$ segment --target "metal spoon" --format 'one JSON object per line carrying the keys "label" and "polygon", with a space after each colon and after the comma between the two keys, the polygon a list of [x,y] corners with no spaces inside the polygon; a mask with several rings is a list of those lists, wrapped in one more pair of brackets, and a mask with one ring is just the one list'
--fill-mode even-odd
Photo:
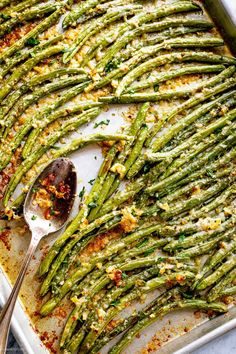
{"label": "metal spoon", "polygon": [[[25,275],[30,260],[36,249],[39,242],[42,238],[50,233],[55,232],[62,228],[67,220],[73,205],[76,191],[76,172],[73,164],[69,159],[63,158],[59,158],[50,163],[38,176],[27,194],[24,205],[24,217],[32,233],[30,244],[17,279],[7,302],[3,308],[0,317],[0,353],[4,354],[6,350],[8,336],[12,315],[19,291]],[[65,185],[69,186],[68,192],[66,198],[56,199],[58,215],[54,215],[51,220],[46,219],[42,208],[38,204],[34,202],[35,198],[35,191],[43,188],[41,183],[48,177],[52,180],[51,184],[57,188],[62,185],[61,182]]]}

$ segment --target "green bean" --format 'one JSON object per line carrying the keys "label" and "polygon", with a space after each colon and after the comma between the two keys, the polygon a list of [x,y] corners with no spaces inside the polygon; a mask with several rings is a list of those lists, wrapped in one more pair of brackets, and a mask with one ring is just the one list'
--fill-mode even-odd
{"label": "green bean", "polygon": [[[219,153],[224,152],[227,147],[231,147],[236,141],[236,135],[232,133],[229,137],[224,140],[224,145],[220,142],[212,149],[200,158],[197,160],[191,163],[181,170],[161,181],[156,183],[152,183],[157,177],[160,173],[159,165],[155,166],[150,172],[143,176],[138,179],[126,188],[125,191],[119,192],[113,197],[108,200],[103,206],[98,215],[100,216],[114,209],[123,203],[130,198],[134,197],[138,193],[142,190],[141,189],[147,186],[147,184],[151,184],[151,186],[146,188],[144,192],[151,193],[155,192],[158,190],[162,190],[175,183],[181,180],[186,176],[198,169],[207,162],[212,159],[219,155]],[[205,166],[205,171],[207,168]]]}
{"label": "green bean", "polygon": [[[199,188],[208,186],[217,180],[215,178],[215,180],[211,178],[203,178],[196,181],[194,181],[188,184],[183,186],[175,185],[171,188],[163,191],[160,196],[158,194],[158,199],[156,203],[150,206],[146,207],[142,215],[143,216],[156,216],[158,211],[159,213],[164,207],[169,208],[169,204],[176,200],[177,200],[182,196],[186,194],[188,194],[195,190],[196,187]],[[230,174],[229,172],[228,175]]]}
{"label": "green bean", "polygon": [[227,288],[222,291],[220,295],[223,296],[231,296],[236,294],[236,286],[232,286],[234,287]]}
{"label": "green bean", "polygon": [[[24,83],[4,100],[2,103],[2,108],[0,108],[0,115],[1,119],[0,121],[0,125],[5,126],[11,126],[10,122],[16,119],[18,112],[18,108],[20,109],[23,100],[25,99],[20,97],[29,90],[33,90],[35,86],[44,82],[49,81],[52,79],[60,77],[61,75],[76,74],[84,74],[83,70],[79,69],[70,69],[64,68],[66,69],[60,69],[54,70],[48,73],[34,76],[31,80],[26,83]],[[6,137],[10,129],[6,129],[4,133],[4,137]],[[16,106],[10,111],[10,110],[16,102]],[[4,120],[3,118],[7,115],[7,116]],[[20,98],[19,102],[16,101]]]}
{"label": "green bean", "polygon": [[[80,349],[80,353],[88,353],[90,349],[94,344],[99,335],[103,331],[106,326],[119,312],[126,307],[126,304],[140,296],[142,290],[142,294],[147,293],[159,287],[164,284],[168,281],[178,281],[178,277],[180,277],[184,280],[192,279],[192,273],[183,271],[179,273],[177,272],[172,274],[151,279],[145,283],[145,285],[133,290],[128,294],[120,299],[117,308],[109,308],[106,312],[105,318],[101,321],[97,323],[95,328],[91,330],[86,336],[84,340]],[[72,346],[73,349],[73,343]]]}
{"label": "green bean", "polygon": [[234,268],[226,274],[217,284],[213,286],[211,290],[208,292],[207,296],[207,300],[210,302],[220,297],[220,295],[225,288],[226,287],[234,281],[235,281],[236,273],[236,268]]}
{"label": "green bean", "polygon": [[[142,67],[146,70],[148,65],[149,71],[160,66],[167,64],[174,63],[191,62],[191,61],[211,63],[227,65],[235,65],[236,63],[235,59],[228,57],[218,55],[211,53],[211,55],[207,52],[172,52],[174,53],[160,55],[154,59],[150,59],[150,60],[138,66],[137,69],[138,71],[140,67],[140,75],[142,75]],[[107,74],[106,77],[96,81],[91,87],[96,89],[104,86],[110,83],[114,79],[120,78],[126,74],[130,69],[129,64],[128,66],[126,61],[125,63],[121,64],[120,67]],[[131,58],[129,62],[133,63],[133,58]],[[233,70],[233,68],[230,69]]]}
{"label": "green bean", "polygon": [[123,28],[125,30],[126,28],[126,24],[120,24],[115,27],[115,29],[112,28],[109,32],[105,33],[106,34],[102,33],[100,41],[98,38],[96,41],[90,48],[83,57],[81,64],[82,68],[83,67],[88,64],[88,62],[96,56],[97,51],[99,51],[110,45],[111,43],[115,41],[122,32]]}
{"label": "green bean", "polygon": [[228,255],[236,249],[236,240],[234,239],[228,243],[223,241],[221,247],[212,254],[206,261],[201,271],[197,274],[195,283],[192,287],[192,289],[196,287],[198,283],[200,283],[204,276],[210,271],[217,265],[223,261]]}
{"label": "green bean", "polygon": [[[50,105],[45,107],[39,112],[37,114],[35,118],[35,122],[38,119],[47,118],[52,112],[78,94],[83,91],[88,84],[89,81],[85,81],[73,87],[58,98],[55,102]],[[14,138],[8,145],[8,154],[2,153],[1,156],[2,157],[1,162],[1,168],[4,168],[9,162],[14,151],[21,143],[23,139],[32,127],[33,123],[31,117],[29,117],[18,132],[15,134]],[[44,88],[38,92],[39,94],[44,93]],[[31,96],[30,96],[29,100],[36,98]],[[53,88],[55,87],[53,84],[49,87]],[[81,81],[81,76],[78,81],[82,82]],[[40,144],[36,147],[40,148]],[[71,82],[70,78],[68,82]],[[58,86],[58,83],[55,84]],[[27,99],[26,104],[27,106]],[[73,77],[72,80],[73,82]]]}
{"label": "green bean", "polygon": [[124,92],[128,93],[133,93],[144,89],[151,86],[153,87],[159,83],[175,78],[185,75],[204,73],[220,72],[226,68],[222,65],[196,65],[194,66],[186,66],[179,69],[171,70],[167,72],[160,73],[151,75],[151,76],[144,80],[132,85],[129,89]]}
{"label": "green bean", "polygon": [[[102,72],[106,66],[119,51],[135,38],[141,35],[141,34],[159,31],[161,31],[167,28],[180,26],[193,26],[196,28],[203,26],[205,29],[210,23],[206,21],[201,21],[189,19],[178,18],[176,19],[167,19],[159,22],[155,22],[150,24],[145,24],[139,27],[130,30],[125,32],[111,47],[103,57],[99,63],[96,67],[97,72]],[[182,27],[182,31],[178,34],[183,34],[183,27]],[[122,59],[122,52],[120,57]],[[162,38],[161,36],[160,34],[160,38]]]}
{"label": "green bean", "polygon": [[[93,107],[100,106],[99,103],[95,102],[82,102],[79,104],[77,104],[73,107],[68,108],[68,107],[60,109],[52,113],[46,117],[45,116],[45,120],[40,122],[41,123],[36,123],[35,127],[30,133],[24,146],[23,153],[22,151],[23,156],[27,157],[27,156],[32,150],[34,146],[35,139],[39,136],[40,132],[48,125],[54,121],[68,114],[76,113],[83,110],[89,109]],[[54,156],[60,153],[61,154],[67,154],[71,152],[76,150],[79,145],[80,147],[80,141],[79,139],[71,142],[71,144],[66,146],[65,148],[62,148],[53,154]],[[126,136],[124,136],[124,140],[131,140]],[[115,136],[114,135],[112,139],[112,134],[111,136],[111,140],[116,140]],[[120,135],[120,140],[122,140],[122,135]],[[97,140],[95,141],[98,141],[98,137],[97,135]],[[118,137],[119,133],[118,135],[115,135]],[[102,141],[102,136],[101,139]]]}
{"label": "green bean", "polygon": [[6,59],[6,64],[3,66],[2,67],[0,73],[0,77],[2,78],[15,66],[22,61],[27,59],[31,56],[33,57],[38,51],[46,48],[53,44],[57,43],[58,42],[63,39],[63,35],[58,35],[58,36],[43,42],[38,45],[32,49],[29,50],[21,54],[9,59]]}
{"label": "green bean", "polygon": [[[191,147],[188,152],[188,154],[184,153],[179,156],[178,158],[173,161],[160,178],[161,179],[163,179],[174,173],[182,166],[188,161],[192,160],[194,158],[205,150],[209,148],[213,145],[218,141],[220,140],[226,130],[227,133],[227,129],[225,128],[218,134],[216,134],[212,135],[209,139],[208,137],[204,139],[196,146]],[[236,100],[233,98],[231,102],[234,104],[236,103]],[[210,118],[211,118],[211,114],[206,116]]]}
{"label": "green bean", "polygon": [[221,180],[220,180],[207,189],[201,192],[200,195],[193,196],[187,200],[180,203],[177,202],[177,203],[172,206],[170,210],[162,212],[161,217],[166,220],[172,218],[177,215],[178,215],[195,207],[196,206],[200,205],[211,198],[216,195],[227,187],[231,183],[233,179],[229,177]]}
{"label": "green bean", "polygon": [[0,90],[0,102],[9,94],[11,90],[20,79],[26,74],[37,64],[44,59],[50,57],[63,51],[64,47],[63,45],[55,45],[57,46],[50,47],[38,53],[32,58],[28,60],[18,68],[14,72],[4,83],[4,85]]}
{"label": "green bean", "polygon": [[[198,169],[200,165],[197,167],[197,171],[191,173],[191,169],[189,172],[190,172],[189,176],[184,178],[177,182],[178,185],[180,185],[188,183],[195,180],[200,177],[204,175],[209,175],[209,171],[212,175],[213,174],[214,178],[217,178],[221,176],[221,172],[217,172],[217,170],[225,166],[235,157],[236,151],[235,147],[231,147],[233,148],[217,160],[212,162],[208,163],[208,165],[203,167],[203,168]],[[204,160],[203,164],[204,166],[205,160],[204,159],[203,162]],[[234,145],[233,141],[231,145]],[[222,151],[218,152],[222,154]],[[213,159],[215,155],[213,153]],[[212,159],[210,158],[209,162]],[[202,155],[201,158],[203,157]]]}
{"label": "green bean", "polygon": [[193,234],[193,235],[183,238],[185,239],[179,238],[178,240],[174,240],[167,244],[164,248],[165,251],[171,251],[180,249],[184,248],[188,248],[193,246],[197,243],[205,241],[214,237],[224,232],[230,228],[234,226],[235,220],[230,219],[225,222],[221,224],[219,228],[215,230],[203,231],[198,232]]}
{"label": "green bean", "polygon": [[54,82],[46,84],[42,87],[36,87],[32,93],[22,97],[8,114],[3,121],[3,125],[7,127],[6,132],[5,130],[4,137],[8,133],[10,129],[15,122],[17,117],[21,116],[28,107],[35,103],[41,98],[48,95],[53,92],[64,89],[64,88],[76,85],[82,82],[88,81],[87,75],[77,75],[72,77],[61,79],[63,80],[58,80]]}
{"label": "green bean", "polygon": [[[146,189],[146,192],[151,194],[161,189],[165,188],[171,184],[178,182],[180,180],[188,174],[198,169],[202,166],[200,162],[204,163],[215,157],[219,153],[223,151],[222,143],[220,141],[219,143],[202,156],[199,160],[191,162],[188,166],[184,167],[183,169],[164,179],[159,182],[155,183],[151,186]],[[229,135],[224,141],[227,147],[228,145],[228,141],[234,141],[234,134]]]}
{"label": "green bean", "polygon": [[[119,287],[113,286],[110,291],[110,288],[99,304],[100,309],[108,307],[113,302],[135,285],[135,282],[140,281],[138,282],[143,282],[158,274],[158,269],[154,267],[151,268],[137,274],[135,274],[126,279],[122,280],[122,286]],[[85,331],[85,326],[87,329],[96,317],[96,312],[92,309],[90,316],[87,322],[83,324],[83,326],[72,338],[68,345],[74,351],[78,347],[80,343]],[[89,292],[89,298],[84,300],[85,301],[78,311],[81,315],[85,306],[89,307],[89,305],[93,305],[92,301],[92,297],[99,291],[107,285],[111,280],[107,275],[97,282],[99,284],[95,284]]]}
{"label": "green bean", "polygon": [[[90,263],[86,263],[75,272],[72,275],[62,286],[58,295],[51,298],[48,302],[44,304],[41,310],[42,315],[45,315],[51,312],[57,305],[66,294],[70,291],[72,287],[95,267],[99,263],[103,261],[108,259],[111,255],[115,255],[130,244],[141,239],[146,236],[151,234],[160,228],[159,224],[154,226],[148,227],[144,229],[138,230],[134,232],[122,239],[112,243],[109,247],[100,252],[98,252],[94,258],[90,259]],[[72,226],[77,228],[77,219],[75,219],[72,224],[66,231],[62,236],[62,237],[56,241],[45,259],[45,261],[41,263],[40,268],[43,266],[42,270],[40,269],[40,274],[46,273],[52,260],[58,253],[61,246],[65,241],[69,237],[70,237]]]}
{"label": "green bean", "polygon": [[124,94],[118,97],[116,96],[107,96],[101,97],[100,96],[99,101],[103,103],[114,104],[119,103],[123,104],[130,103],[134,103],[153,102],[157,102],[163,100],[176,99],[181,98],[185,98],[191,95],[194,91],[193,87],[192,89],[174,90],[169,90],[165,92],[161,93],[144,93],[128,94]]}
{"label": "green bean", "polygon": [[[202,38],[190,37],[185,37],[184,42],[182,38],[178,38],[166,40],[163,43],[148,47],[145,47],[139,50],[128,63],[126,63],[127,67],[131,71],[122,79],[117,88],[116,93],[118,97],[125,91],[127,87],[139,77],[145,73],[150,71],[154,68],[160,66],[160,57],[157,57],[148,61],[144,61],[152,55],[156,55],[159,51],[164,49],[197,47],[201,48],[208,47],[222,46],[224,42],[217,38],[201,37]],[[141,61],[145,62],[132,70],[133,67],[137,65]]]}
{"label": "green bean", "polygon": [[203,216],[204,215],[206,215],[211,211],[215,209],[220,206],[224,205],[225,201],[227,201],[230,196],[235,194],[236,192],[235,184],[232,184],[227,188],[217,197],[210,203],[205,206],[202,207],[199,211],[195,211],[194,214],[194,218],[199,218]]}
{"label": "green bean", "polygon": [[205,128],[204,128],[200,130],[188,139],[178,146],[170,151],[171,152],[157,153],[155,155],[155,159],[156,161],[166,159],[177,157],[181,152],[186,150],[189,146],[194,146],[194,144],[197,144],[202,141],[202,139],[208,136],[218,129],[222,129],[226,124],[230,124],[231,121],[235,119],[236,115],[236,109],[233,109],[232,111],[215,121],[214,121]]}
{"label": "green bean", "polygon": [[[199,98],[199,95],[196,95],[191,98],[187,101],[175,108],[169,113],[165,116],[163,120],[154,124],[151,134],[151,136],[148,141],[147,139],[146,146],[149,146],[152,139],[158,132],[161,129],[165,122],[169,121],[178,114],[184,111],[185,110],[196,106],[208,98],[208,92],[206,92],[206,98],[204,93],[203,91],[203,93]],[[209,87],[208,85],[205,87],[210,88],[214,86],[218,83],[222,83],[221,78],[223,80],[231,76],[232,76],[235,71],[235,67],[231,66],[215,77],[209,80]]]}
{"label": "green bean", "polygon": [[221,302],[211,303],[207,303],[206,301],[198,299],[193,299],[187,300],[174,301],[162,306],[156,308],[152,313],[147,315],[142,319],[135,324],[132,328],[128,330],[117,344],[115,344],[109,352],[109,354],[117,354],[121,353],[123,349],[125,349],[128,345],[137,335],[139,333],[158,319],[169,313],[170,311],[186,309],[194,309],[211,310],[222,313],[227,312],[227,307]]}
{"label": "green bean", "polygon": [[83,230],[79,233],[74,235],[71,241],[69,241],[63,250],[56,259],[52,265],[49,272],[48,272],[47,276],[44,280],[42,285],[40,289],[40,295],[45,295],[48,291],[52,280],[61,264],[72,249],[81,239],[95,229],[99,227],[103,224],[109,221],[113,218],[120,215],[119,212],[113,213],[113,212],[101,218],[96,220],[92,223],[84,230]]}
{"label": "green bean", "polygon": [[71,25],[75,25],[78,19],[84,14],[99,4],[108,1],[106,0],[88,0],[80,4],[78,4],[76,8],[70,11],[65,17],[62,24],[64,30],[65,29]]}
{"label": "green bean", "polygon": [[208,254],[211,251],[215,249],[220,241],[230,239],[235,234],[235,230],[233,227],[233,230],[229,230],[224,233],[219,235],[208,241],[199,243],[198,245],[182,251],[177,253],[179,258],[184,257],[190,257],[188,258],[196,257],[200,255]]}
{"label": "green bean", "polygon": [[93,354],[98,353],[99,350],[114,337],[115,337],[121,333],[128,329],[142,319],[147,315],[149,315],[152,311],[152,310],[158,306],[165,305],[165,304],[171,297],[179,295],[179,291],[178,287],[176,287],[164,293],[156,298],[142,310],[137,313],[132,315],[125,319],[121,320],[120,321],[116,327],[112,330],[111,331],[107,330],[103,331],[99,338],[96,340],[95,344],[89,353]]}
{"label": "green bean", "polygon": [[232,254],[226,261],[215,270],[212,274],[205,278],[197,284],[196,289],[199,290],[203,290],[217,282],[223,275],[227,273],[236,266],[236,255]]}
{"label": "green bean", "polygon": [[22,1],[19,3],[10,7],[6,10],[4,10],[4,15],[5,13],[7,14],[11,14],[12,12],[16,12],[24,10],[27,8],[32,6],[41,1],[42,0],[24,0],[26,1]]}
{"label": "green bean", "polygon": [[[200,117],[204,114],[208,112],[208,108],[211,106],[211,102],[205,104],[201,107],[184,117],[170,128],[167,132],[160,137],[155,140],[152,146],[153,151],[159,150],[159,143],[161,143],[160,146],[164,147],[166,143],[170,141],[179,133],[184,129],[188,128],[190,126],[189,123],[186,127],[185,123],[189,119],[191,123],[197,122]],[[140,157],[133,166],[130,173],[130,177],[134,177],[140,170],[143,166],[145,162],[145,157]],[[223,95],[215,100],[215,104],[219,104],[218,100],[222,102],[231,98],[231,96],[233,100],[236,92],[232,91]],[[166,159],[162,164],[160,169],[161,171],[162,166],[165,170],[172,161],[172,157],[170,160]],[[170,171],[175,173],[170,166],[161,179],[165,177],[170,175]],[[162,126],[164,121],[159,121],[156,126],[156,129],[158,126],[158,131]],[[190,99],[186,101],[188,106],[188,102],[196,102],[196,98]],[[208,92],[205,97],[205,94],[201,95],[203,100],[207,99]],[[221,85],[215,87],[216,92],[221,87]],[[202,143],[202,146],[198,146],[201,152],[201,147],[204,147],[204,143]],[[156,158],[156,155],[151,154],[151,158]],[[184,158],[180,162],[179,160],[180,164],[184,162]],[[148,138],[145,145],[148,145]],[[211,144],[211,141],[208,141],[207,144]],[[165,121],[166,116],[163,120]],[[195,153],[193,151],[193,156]]]}
{"label": "green bean", "polygon": [[201,31],[206,31],[207,25],[207,20],[206,22],[206,28],[202,22],[203,27],[199,22],[199,27],[191,27],[191,23],[186,27],[184,26],[176,27],[174,31],[173,30],[171,26],[168,30],[164,30],[159,34],[155,35],[150,35],[143,39],[141,38],[137,43],[130,45],[127,49],[123,49],[120,53],[115,56],[114,60],[121,59],[119,60],[124,61],[128,59],[134,55],[136,51],[141,49],[142,47],[147,46],[154,45],[162,42],[168,39],[186,35],[187,34],[194,33],[198,33]]}
{"label": "green bean", "polygon": [[59,18],[60,17],[63,10],[63,4],[61,4],[61,6],[52,14],[48,17],[42,21],[34,28],[25,35],[22,38],[15,42],[9,47],[4,50],[0,55],[0,62],[2,62],[6,60],[6,59],[10,57],[19,50],[22,49],[29,39],[32,38],[37,37],[38,35],[46,30],[54,24],[56,23],[56,22]]}
{"label": "green bean", "polygon": [[0,3],[0,8],[3,8],[10,4],[12,1],[13,0],[1,0]]}
{"label": "green bean", "polygon": [[54,12],[58,8],[57,4],[48,2],[50,3],[41,4],[37,6],[27,9],[21,13],[21,12],[17,13],[7,21],[2,24],[0,24],[0,37],[2,37],[12,29],[18,24],[23,22],[42,17],[46,14],[49,13]]}
{"label": "green bean", "polygon": [[63,61],[64,63],[68,63],[74,56],[78,51],[91,36],[97,33],[109,24],[116,21],[125,16],[134,14],[142,8],[138,5],[126,5],[128,6],[117,7],[117,9],[109,9],[106,14],[105,14],[100,18],[99,19],[95,19],[92,23],[87,25],[77,38],[74,45],[68,51],[64,53],[63,57]]}

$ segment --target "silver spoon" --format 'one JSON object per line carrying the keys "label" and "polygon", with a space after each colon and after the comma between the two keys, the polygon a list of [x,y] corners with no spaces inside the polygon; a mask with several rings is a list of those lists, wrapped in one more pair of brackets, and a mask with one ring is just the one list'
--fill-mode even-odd
{"label": "silver spoon", "polygon": [[[59,158],[50,163],[38,176],[27,194],[24,205],[24,217],[32,233],[30,244],[17,279],[8,300],[2,310],[0,317],[0,353],[4,354],[6,350],[8,336],[13,310],[30,260],[42,238],[50,233],[55,232],[62,228],[67,220],[73,205],[76,191],[76,181],[77,177],[73,163],[69,159],[63,158]],[[56,198],[56,213],[50,220],[46,219],[43,209],[35,201],[35,194],[37,190],[45,190],[42,186],[42,181],[47,181],[50,180],[50,184],[61,190],[64,188],[63,186],[69,186],[66,194],[66,198]]]}

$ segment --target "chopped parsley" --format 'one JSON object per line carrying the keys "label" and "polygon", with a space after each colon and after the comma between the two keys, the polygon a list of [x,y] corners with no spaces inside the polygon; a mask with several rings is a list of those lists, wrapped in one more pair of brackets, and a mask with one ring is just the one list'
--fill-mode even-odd
{"label": "chopped parsley", "polygon": [[62,147],[55,145],[51,145],[50,147],[55,150],[58,150]]}
{"label": "chopped parsley", "polygon": [[155,92],[159,91],[159,85],[157,84],[156,83],[153,87]]}
{"label": "chopped parsley", "polygon": [[113,71],[113,70],[118,68],[121,62],[121,60],[116,58],[112,60],[107,63],[104,69],[105,73],[109,73],[109,72]]}
{"label": "chopped parsley", "polygon": [[143,171],[145,174],[149,172],[150,170],[150,165],[147,161],[147,164],[146,162],[143,168]]}
{"label": "chopped parsley", "polygon": [[32,215],[31,220],[33,220],[33,221],[37,219],[37,216],[36,215]]}
{"label": "chopped parsley", "polygon": [[97,203],[93,202],[90,202],[88,205],[88,207],[92,209],[92,208],[96,208],[97,207]]}
{"label": "chopped parsley", "polygon": [[38,45],[40,42],[39,40],[33,37],[29,38],[26,42],[26,44],[33,47]]}
{"label": "chopped parsley", "polygon": [[122,279],[126,279],[128,276],[125,272],[122,272]]}
{"label": "chopped parsley", "polygon": [[83,198],[85,193],[85,189],[84,185],[82,189],[79,193],[79,196],[82,201]]}
{"label": "chopped parsley", "polygon": [[52,206],[50,209],[50,215],[53,216],[55,215],[55,211]]}
{"label": "chopped parsley", "polygon": [[114,307],[115,307],[119,305],[120,301],[116,300],[118,301],[113,301],[109,304]]}
{"label": "chopped parsley", "polygon": [[193,298],[193,294],[189,292],[181,292],[184,298],[188,299],[192,299]]}
{"label": "chopped parsley", "polygon": [[206,169],[206,172],[207,176],[212,177],[210,178],[214,178],[214,174],[212,170],[210,169]]}
{"label": "chopped parsley", "polygon": [[93,184],[95,180],[96,179],[91,179],[91,180],[87,182],[91,185],[93,185]]}
{"label": "chopped parsley", "polygon": [[11,18],[12,17],[8,15],[3,13],[0,13],[0,18],[4,19],[2,20],[7,20]]}
{"label": "chopped parsley", "polygon": [[147,250],[143,253],[144,257],[149,255],[153,253],[155,251],[156,247],[153,247]]}
{"label": "chopped parsley", "polygon": [[139,248],[143,247],[143,246],[147,245],[148,242],[148,238],[146,238],[140,242],[136,247]]}
{"label": "chopped parsley", "polygon": [[77,318],[77,320],[81,323],[83,323],[83,321],[79,315]]}
{"label": "chopped parsley", "polygon": [[181,234],[178,239],[178,241],[183,242],[185,239],[185,235],[183,234]]}
{"label": "chopped parsley", "polygon": [[100,126],[104,125],[108,126],[110,122],[110,120],[108,119],[104,119],[106,120],[103,120],[94,124],[94,128],[96,128]]}

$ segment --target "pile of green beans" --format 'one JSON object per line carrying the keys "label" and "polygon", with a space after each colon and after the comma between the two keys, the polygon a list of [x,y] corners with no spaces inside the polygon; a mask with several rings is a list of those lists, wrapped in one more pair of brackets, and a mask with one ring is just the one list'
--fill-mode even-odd
{"label": "pile of green beans", "polygon": [[[236,291],[236,232],[235,205],[236,183],[235,163],[236,159],[236,58],[224,54],[224,41],[217,35],[214,26],[204,14],[200,5],[190,0],[169,2],[153,7],[155,1],[115,0],[85,0],[81,2],[70,0],[51,1],[31,0],[18,1],[0,0],[0,157],[2,217],[19,214],[27,191],[37,174],[50,160],[67,155],[89,144],[109,141],[109,145],[89,193],[80,192],[81,203],[77,214],[47,252],[39,267],[38,274],[42,282],[39,295],[42,299],[41,316],[49,316],[66,296],[73,306],[61,335],[59,347],[67,353],[94,354],[113,339],[122,334],[108,352],[114,354],[122,353],[141,331],[170,312],[185,309],[211,310],[215,315],[229,311],[227,305]],[[72,138],[72,133],[82,131],[84,125],[90,123],[113,104],[136,104],[132,120],[123,130],[112,134],[97,132]],[[158,288],[162,292],[138,311],[124,317],[122,311]],[[15,193],[23,184],[24,188],[21,194]]]}

